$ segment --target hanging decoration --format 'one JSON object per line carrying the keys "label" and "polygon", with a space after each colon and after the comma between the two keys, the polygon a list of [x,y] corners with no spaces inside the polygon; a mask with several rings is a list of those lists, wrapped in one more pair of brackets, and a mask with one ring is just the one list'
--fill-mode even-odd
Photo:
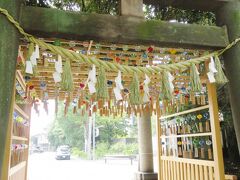
{"label": "hanging decoration", "polygon": [[116,86],[113,90],[115,95],[116,100],[118,101],[123,99],[121,92],[121,90],[123,90],[124,89],[122,84],[121,71],[118,71],[118,75],[115,79],[115,82]]}
{"label": "hanging decoration", "polygon": [[110,97],[109,96],[107,85],[107,82],[105,70],[101,65],[97,79],[97,88],[96,93],[98,101],[99,100],[101,99],[102,100],[106,100]]}
{"label": "hanging decoration", "polygon": [[89,93],[92,94],[96,92],[95,84],[97,83],[96,74],[96,69],[95,65],[92,65],[92,69],[89,71],[87,83],[88,83]]}
{"label": "hanging decoration", "polygon": [[135,73],[133,77],[131,84],[130,82],[129,92],[130,92],[129,96],[130,104],[133,105],[139,105],[141,103],[140,99],[140,95],[139,82],[137,74]]}
{"label": "hanging decoration", "polygon": [[215,63],[213,59],[213,57],[211,57],[209,65],[209,72],[207,74],[208,78],[210,82],[211,83],[217,82],[216,81],[214,76],[217,72],[217,71],[215,67]]}
{"label": "hanging decoration", "polygon": [[216,54],[215,56],[215,61],[217,73],[215,75],[216,82],[219,84],[224,84],[228,82],[228,80],[225,75],[223,71],[221,63],[219,58]]}
{"label": "hanging decoration", "polygon": [[201,79],[200,81],[199,73],[196,66],[193,64],[192,64],[190,68],[190,86],[192,91],[195,92],[201,92],[202,88]]}
{"label": "hanging decoration", "polygon": [[74,89],[73,78],[71,68],[70,60],[66,60],[62,76],[62,79],[61,88],[66,91],[72,91]]}
{"label": "hanging decoration", "polygon": [[150,96],[149,87],[148,87],[150,82],[150,78],[145,74],[145,78],[143,88],[144,92],[143,99],[143,103],[148,103],[150,100]]}

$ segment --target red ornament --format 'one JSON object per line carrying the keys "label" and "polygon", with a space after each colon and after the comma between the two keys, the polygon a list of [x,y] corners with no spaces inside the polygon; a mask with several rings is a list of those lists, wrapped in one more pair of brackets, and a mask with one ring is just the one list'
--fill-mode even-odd
{"label": "red ornament", "polygon": [[34,89],[34,86],[32,85],[30,86],[29,87],[30,90]]}
{"label": "red ornament", "polygon": [[117,63],[119,63],[121,59],[118,57],[115,58],[115,59]]}
{"label": "red ornament", "polygon": [[80,87],[82,90],[85,86],[85,84],[84,83],[80,83]]}
{"label": "red ornament", "polygon": [[17,60],[18,63],[22,62],[22,59],[20,55],[19,57],[18,55]]}
{"label": "red ornament", "polygon": [[140,85],[140,90],[143,90],[143,85]]}
{"label": "red ornament", "polygon": [[174,92],[175,94],[179,94],[179,90],[175,90]]}
{"label": "red ornament", "polygon": [[72,48],[69,48],[70,51],[75,51],[74,48],[70,47]]}
{"label": "red ornament", "polygon": [[149,53],[153,52],[153,47],[151,46],[147,49],[148,53]]}

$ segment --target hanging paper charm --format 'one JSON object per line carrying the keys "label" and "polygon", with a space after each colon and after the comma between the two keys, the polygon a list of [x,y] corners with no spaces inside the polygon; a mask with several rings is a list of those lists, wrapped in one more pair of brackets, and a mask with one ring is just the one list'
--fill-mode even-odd
{"label": "hanging paper charm", "polygon": [[148,103],[150,101],[150,97],[149,88],[148,86],[150,82],[150,78],[145,74],[144,86],[143,87],[144,92],[143,99],[143,103]]}
{"label": "hanging paper charm", "polygon": [[92,94],[96,92],[96,90],[95,85],[97,81],[96,76],[96,69],[95,65],[93,65],[91,70],[89,72],[88,77],[88,81],[87,79],[88,83],[88,86],[90,94]]}
{"label": "hanging paper charm", "polygon": [[124,99],[122,97],[121,90],[123,90],[124,89],[122,83],[121,75],[121,71],[118,71],[118,75],[115,79],[116,86],[113,90],[115,95],[116,100],[118,101]]}
{"label": "hanging paper charm", "polygon": [[217,71],[215,67],[215,63],[213,59],[213,58],[212,56],[209,64],[209,72],[207,74],[208,78],[210,82],[211,83],[217,82],[216,81],[214,76],[216,72],[217,74]]}

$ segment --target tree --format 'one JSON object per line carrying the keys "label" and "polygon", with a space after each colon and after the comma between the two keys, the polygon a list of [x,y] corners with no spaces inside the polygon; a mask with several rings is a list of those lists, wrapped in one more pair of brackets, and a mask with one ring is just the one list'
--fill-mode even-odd
{"label": "tree", "polygon": [[[77,11],[87,13],[111,14],[114,15],[119,14],[119,0],[26,0],[26,4],[32,6],[49,7],[53,7],[64,10]],[[161,4],[156,4],[154,5],[148,5],[144,6],[145,17],[148,19],[164,20],[165,21],[175,20],[178,22],[190,23],[194,23],[208,25],[214,25],[216,20],[214,13],[210,12],[203,12],[195,10],[184,10],[176,8],[170,7],[162,7]]]}
{"label": "tree", "polygon": [[52,146],[56,148],[56,147],[60,145],[67,144],[73,147],[76,147],[80,149],[84,149],[84,130],[85,122],[87,121],[86,116],[82,116],[79,114],[73,114],[73,112],[69,110],[69,111],[65,117],[64,112],[64,104],[60,104],[62,105],[59,105],[59,111],[53,123],[48,135],[49,140]]}

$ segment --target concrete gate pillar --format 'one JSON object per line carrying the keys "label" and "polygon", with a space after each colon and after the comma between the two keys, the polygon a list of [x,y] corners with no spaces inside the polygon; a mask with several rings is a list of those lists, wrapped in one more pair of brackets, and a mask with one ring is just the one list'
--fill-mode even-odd
{"label": "concrete gate pillar", "polygon": [[[229,80],[230,94],[230,102],[232,111],[234,126],[237,138],[239,152],[240,154],[240,45],[238,42],[238,44],[230,49],[224,53],[224,62],[226,70],[226,74]],[[236,0],[232,1],[230,1],[223,6],[223,7],[218,10],[217,15],[217,23],[221,26],[226,25],[230,42],[240,37],[240,1]]]}
{"label": "concrete gate pillar", "polygon": [[151,115],[149,109],[149,107],[147,107],[143,109],[142,115],[138,120],[138,134],[139,154],[139,170],[136,174],[136,180],[157,180],[158,178],[157,173],[154,173],[153,158],[152,139],[151,120]]}
{"label": "concrete gate pillar", "polygon": [[[19,34],[15,27],[8,21],[4,15],[0,14],[0,180],[8,180],[8,171],[9,165],[11,136],[12,117],[14,97],[15,81],[16,63],[18,50],[19,40]],[[18,20],[20,10],[20,6],[21,0],[0,0],[0,7],[6,9],[12,16]]]}

